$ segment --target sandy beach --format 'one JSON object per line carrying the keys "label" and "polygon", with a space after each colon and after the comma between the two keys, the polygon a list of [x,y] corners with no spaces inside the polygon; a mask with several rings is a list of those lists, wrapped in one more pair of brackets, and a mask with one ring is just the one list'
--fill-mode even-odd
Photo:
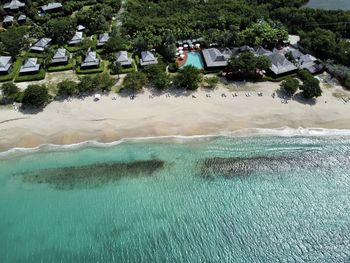
{"label": "sandy beach", "polygon": [[[154,94],[152,99],[150,90],[145,90],[132,101],[129,96],[122,96],[113,94],[103,95],[100,101],[95,102],[93,97],[87,97],[83,100],[79,99],[52,102],[43,111],[36,114],[25,114],[21,112],[16,112],[12,107],[0,109],[0,151],[4,151],[14,147],[33,147],[43,144],[71,144],[89,140],[96,140],[102,142],[111,142],[122,138],[177,135],[191,135],[224,134],[240,129],[249,128],[277,128],[286,127],[297,128],[301,127],[310,128],[350,129],[350,103],[344,103],[340,97],[350,95],[339,86],[322,85],[323,89],[323,96],[313,103],[292,99],[286,104],[282,103],[279,97],[272,98],[272,93],[279,89],[279,83],[265,82],[221,85],[213,91],[201,89],[193,93],[187,93],[171,92],[170,98],[165,94]],[[257,92],[262,92],[264,96],[258,96]],[[233,97],[232,93],[237,93],[237,97]],[[252,95],[247,98],[246,93]]]}

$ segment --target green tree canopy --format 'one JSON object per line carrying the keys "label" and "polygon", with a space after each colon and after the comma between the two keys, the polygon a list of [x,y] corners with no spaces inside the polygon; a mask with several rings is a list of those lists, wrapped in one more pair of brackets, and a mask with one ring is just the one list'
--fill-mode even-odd
{"label": "green tree canopy", "polygon": [[302,91],[303,96],[308,99],[314,98],[318,97],[322,95],[322,91],[320,87],[319,82],[311,73],[306,70],[302,70],[299,72],[299,76],[303,83],[300,87],[300,88]]}
{"label": "green tree canopy", "polygon": [[61,45],[65,44],[73,36],[76,29],[76,21],[73,19],[69,17],[64,17],[62,18],[58,18],[50,19],[46,24],[44,27],[44,31],[46,36],[52,38],[53,42],[57,43]]}
{"label": "green tree canopy", "polygon": [[247,45],[255,45],[270,46],[274,46],[280,41],[288,39],[288,32],[284,26],[280,22],[260,20],[259,22],[251,24],[251,25],[241,32],[242,37]]}
{"label": "green tree canopy", "polygon": [[42,107],[49,101],[49,97],[48,90],[45,85],[29,85],[25,90],[23,95],[22,104],[25,106],[35,107],[37,108]]}
{"label": "green tree canopy", "polygon": [[141,72],[137,71],[139,72],[134,72],[128,73],[124,80],[123,84],[123,88],[131,91],[134,92],[140,91],[147,83],[147,79],[146,75],[142,72]]}
{"label": "green tree canopy", "polygon": [[6,82],[8,83],[3,83],[0,88],[3,96],[8,99],[14,99],[17,95],[19,93],[19,89],[16,84],[15,84],[11,82]]}
{"label": "green tree canopy", "polygon": [[63,96],[69,96],[76,95],[78,92],[78,84],[75,82],[67,79],[62,81],[57,84],[58,94],[58,95]]}
{"label": "green tree canopy", "polygon": [[200,81],[201,83],[202,78],[200,70],[199,70],[193,66],[189,65],[182,68],[179,72],[175,79],[175,82],[178,87],[184,88],[190,90],[194,90],[198,89],[199,85]]}
{"label": "green tree canopy", "polygon": [[26,32],[26,28],[24,27],[11,27],[6,31],[1,33],[0,35],[0,39],[3,45],[5,50],[11,57],[15,59],[17,55],[19,55],[21,51],[25,49],[28,45],[28,40],[25,36]]}
{"label": "green tree canopy", "polygon": [[244,52],[240,54],[238,55],[240,56],[232,56],[228,62],[228,69],[235,72],[239,72],[243,74],[255,74],[255,73],[257,69],[262,70],[266,70],[271,66],[271,62],[269,58],[265,56],[257,56],[255,55],[251,52]]}
{"label": "green tree canopy", "polygon": [[161,90],[166,88],[169,87],[170,83],[170,79],[168,75],[165,71],[165,69],[163,66],[159,65],[149,65],[144,68],[144,72],[145,72],[151,84],[156,88]]}
{"label": "green tree canopy", "polygon": [[291,95],[295,94],[297,90],[298,90],[300,85],[298,80],[294,78],[289,78],[287,79],[280,84],[282,85],[280,85],[283,90],[290,95]]}

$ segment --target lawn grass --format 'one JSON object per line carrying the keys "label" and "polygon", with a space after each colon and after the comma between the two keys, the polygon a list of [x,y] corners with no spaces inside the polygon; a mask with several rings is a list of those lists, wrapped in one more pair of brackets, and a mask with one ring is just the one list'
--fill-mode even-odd
{"label": "lawn grass", "polygon": [[20,58],[19,56],[12,66],[12,68],[9,74],[4,75],[0,75],[0,82],[12,81],[16,75],[20,68],[23,62],[23,58]]}
{"label": "lawn grass", "polygon": [[105,69],[105,62],[103,61],[101,61],[100,66],[98,68],[88,69],[81,69],[81,67],[80,66],[76,68],[76,73],[79,74],[91,74],[102,73]]}
{"label": "lawn grass", "polygon": [[45,70],[42,67],[37,74],[31,75],[20,75],[18,74],[15,78],[14,82],[18,82],[31,81],[35,81],[44,79],[46,74]]}
{"label": "lawn grass", "polygon": [[64,44],[64,48],[70,52],[71,53],[73,53],[79,51],[81,48],[79,44],[74,45],[70,45],[66,44],[65,46]]}
{"label": "lawn grass", "polygon": [[69,63],[65,65],[51,66],[49,67],[47,71],[50,72],[56,72],[70,70],[72,69],[75,63],[74,59],[72,58],[70,58],[68,62]]}

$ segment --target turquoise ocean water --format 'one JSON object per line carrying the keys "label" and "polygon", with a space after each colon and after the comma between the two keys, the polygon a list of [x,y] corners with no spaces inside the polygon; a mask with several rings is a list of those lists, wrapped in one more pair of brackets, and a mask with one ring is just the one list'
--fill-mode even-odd
{"label": "turquoise ocean water", "polygon": [[42,149],[38,151],[3,155],[0,159],[0,262],[350,262],[350,137],[345,135],[305,136],[286,137],[267,135],[255,135],[248,137],[215,137],[188,139],[183,138],[131,141],[109,146],[93,145],[69,149]]}

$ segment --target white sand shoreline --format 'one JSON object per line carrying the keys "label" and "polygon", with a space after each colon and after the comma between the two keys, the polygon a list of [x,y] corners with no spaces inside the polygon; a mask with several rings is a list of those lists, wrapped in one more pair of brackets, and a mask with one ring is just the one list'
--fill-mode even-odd
{"label": "white sand shoreline", "polygon": [[[134,100],[117,95],[117,100],[112,100],[113,94],[104,95],[99,102],[94,102],[92,97],[88,97],[84,100],[74,99],[70,102],[60,102],[56,101],[50,104],[41,112],[33,115],[16,112],[12,109],[0,109],[0,152],[17,147],[30,148],[45,144],[66,145],[90,141],[96,141],[104,143],[117,141],[123,138],[170,136],[214,135],[227,134],[239,130],[253,128],[269,128],[274,129],[283,127],[300,128],[321,127],[327,129],[350,129],[350,104],[345,104],[338,98],[333,95],[336,90],[348,94],[339,87],[328,89],[324,88],[323,96],[313,105],[294,100],[290,100],[288,104],[282,104],[280,98],[272,99],[271,94],[279,88],[279,83],[262,82],[258,83],[248,83],[244,86],[222,85],[217,89],[210,91],[211,98],[206,97],[207,90],[199,90],[193,93],[198,98],[194,98],[190,95],[178,95],[167,98],[164,94],[149,99],[150,93],[147,89]],[[232,92],[237,92],[238,97],[232,97]],[[257,96],[257,92],[263,92],[263,97]],[[245,92],[250,92],[252,96],[246,97]],[[221,97],[222,93],[226,94],[227,98]]]}

